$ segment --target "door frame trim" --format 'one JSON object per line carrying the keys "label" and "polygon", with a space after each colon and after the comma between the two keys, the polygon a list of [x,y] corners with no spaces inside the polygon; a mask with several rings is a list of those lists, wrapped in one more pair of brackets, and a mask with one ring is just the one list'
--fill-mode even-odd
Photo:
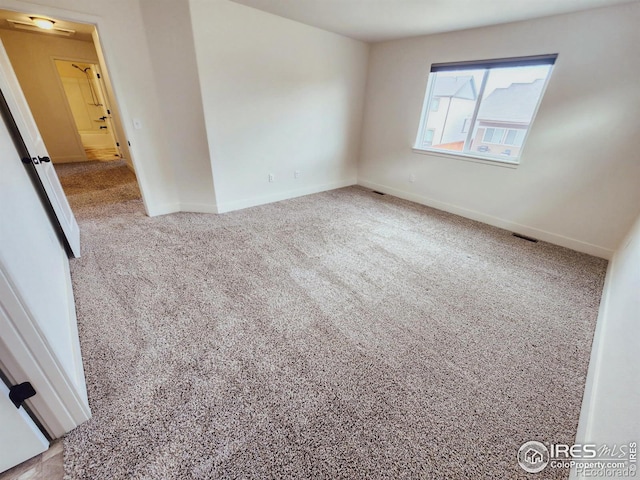
{"label": "door frame trim", "polygon": [[119,121],[116,130],[121,129],[124,135],[117,135],[121,140],[121,152],[128,165],[134,171],[141,194],[144,207],[146,214],[150,216],[158,215],[157,209],[154,202],[149,203],[151,196],[146,188],[147,182],[147,176],[144,169],[137,162],[132,148],[129,144],[129,140],[135,137],[131,135],[132,124],[122,121],[126,118],[130,118],[126,102],[121,102],[122,93],[118,88],[118,82],[117,78],[120,74],[118,70],[113,68],[112,56],[108,39],[103,32],[108,29],[104,27],[104,20],[97,15],[19,0],[0,0],[0,8],[17,12],[27,12],[47,16],[56,17],[61,20],[92,25],[94,29],[92,36],[102,74],[106,83],[111,105],[119,117]]}
{"label": "door frame trim", "polygon": [[[26,401],[28,406],[42,424],[51,438],[58,438],[90,418],[91,414],[85,388],[85,380],[79,348],[75,346],[73,354],[76,361],[76,374],[81,388],[80,392],[51,351],[50,346],[11,280],[5,267],[0,262],[0,331],[4,332],[0,338],[0,362],[5,368],[5,373],[18,383],[25,381],[30,381],[38,393]],[[70,320],[72,328],[71,334],[77,336],[77,324],[68,261],[65,262],[68,295],[70,295]]]}

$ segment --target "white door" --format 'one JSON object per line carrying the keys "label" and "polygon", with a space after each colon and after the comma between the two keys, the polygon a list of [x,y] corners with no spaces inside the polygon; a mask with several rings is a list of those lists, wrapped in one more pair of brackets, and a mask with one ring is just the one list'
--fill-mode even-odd
{"label": "white door", "polygon": [[41,453],[48,449],[49,443],[22,407],[16,408],[9,398],[9,389],[0,379],[0,423],[3,432],[10,432],[10,435],[0,435],[0,473]]}
{"label": "white door", "polygon": [[12,114],[28,150],[36,171],[59,225],[74,256],[80,257],[80,244],[79,227],[69,205],[41,136],[11,65],[9,58],[3,45],[0,40],[0,88],[3,92]]}
{"label": "white door", "polygon": [[[8,377],[16,383],[31,382],[37,393],[26,402],[52,438],[59,437],[90,417],[78,336],[74,301],[68,260],[64,245],[48,212],[46,196],[39,194],[40,174],[35,171],[41,166],[21,161],[29,153],[16,121],[14,113],[5,100],[8,96],[3,80],[6,76],[0,61],[0,364]],[[0,456],[5,466],[19,458],[24,458],[41,449],[43,444],[35,434],[20,442],[12,441],[14,432],[3,425],[0,429]]]}

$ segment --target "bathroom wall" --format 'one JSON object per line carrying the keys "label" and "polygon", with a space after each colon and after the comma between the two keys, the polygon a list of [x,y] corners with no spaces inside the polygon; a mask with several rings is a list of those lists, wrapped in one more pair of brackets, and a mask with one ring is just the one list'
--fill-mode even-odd
{"label": "bathroom wall", "polygon": [[0,38],[4,45],[49,153],[54,163],[72,162],[86,160],[86,156],[54,62],[54,57],[80,60],[90,63],[98,63],[98,59],[93,43],[33,33],[4,30],[0,30]]}

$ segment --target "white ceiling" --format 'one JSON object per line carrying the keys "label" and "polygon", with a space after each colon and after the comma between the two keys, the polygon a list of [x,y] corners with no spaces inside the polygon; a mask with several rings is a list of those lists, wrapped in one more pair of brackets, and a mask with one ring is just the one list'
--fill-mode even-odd
{"label": "white ceiling", "polygon": [[239,3],[323,29],[368,42],[372,42],[486,26],[553,15],[630,2],[635,0],[232,0]]}

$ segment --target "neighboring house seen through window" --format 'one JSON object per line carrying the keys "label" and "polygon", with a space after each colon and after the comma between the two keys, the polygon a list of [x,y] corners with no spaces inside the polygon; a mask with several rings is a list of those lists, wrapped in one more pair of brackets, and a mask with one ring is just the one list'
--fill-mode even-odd
{"label": "neighboring house seen through window", "polygon": [[418,150],[434,151],[483,158],[511,163],[518,163],[527,134],[532,123],[557,55],[545,55],[520,58],[432,65],[429,77],[418,136],[414,148]]}
{"label": "neighboring house seen through window", "polygon": [[429,146],[432,144],[435,132],[436,131],[432,129],[428,129],[425,133],[424,138],[424,144]]}

